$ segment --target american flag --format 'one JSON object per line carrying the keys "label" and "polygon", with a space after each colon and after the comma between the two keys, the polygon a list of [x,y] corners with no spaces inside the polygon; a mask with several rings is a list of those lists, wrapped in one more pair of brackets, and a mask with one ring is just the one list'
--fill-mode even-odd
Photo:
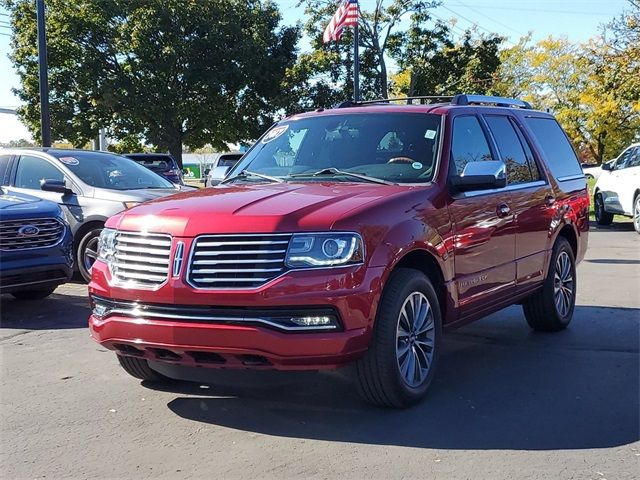
{"label": "american flag", "polygon": [[323,42],[327,43],[331,41],[336,41],[340,39],[344,27],[353,26],[357,26],[358,22],[358,4],[357,0],[345,0],[338,8],[325,30],[323,36]]}

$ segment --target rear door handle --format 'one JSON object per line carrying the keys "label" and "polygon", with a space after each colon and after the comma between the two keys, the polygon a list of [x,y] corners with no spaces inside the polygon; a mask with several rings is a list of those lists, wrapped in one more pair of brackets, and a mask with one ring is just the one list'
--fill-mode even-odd
{"label": "rear door handle", "polygon": [[546,206],[550,207],[554,205],[556,201],[555,197],[549,195],[545,197],[545,202]]}
{"label": "rear door handle", "polygon": [[502,203],[498,205],[496,210],[498,217],[502,218],[507,216],[510,212],[510,208],[506,203]]}

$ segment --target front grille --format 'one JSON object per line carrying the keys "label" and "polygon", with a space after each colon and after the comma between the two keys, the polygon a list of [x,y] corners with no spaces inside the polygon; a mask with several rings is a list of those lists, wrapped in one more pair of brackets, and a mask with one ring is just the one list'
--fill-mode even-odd
{"label": "front grille", "polygon": [[116,235],[116,246],[115,261],[112,268],[112,274],[117,281],[146,286],[156,286],[165,282],[168,276],[171,244],[171,236],[163,234],[144,234],[137,232],[118,231]]}
{"label": "front grille", "polygon": [[65,228],[62,222],[55,218],[42,218],[38,219],[12,220],[0,221],[0,250],[12,250],[29,249],[47,247],[55,245],[59,242],[64,234]]}
{"label": "front grille", "polygon": [[235,289],[256,288],[281,274],[285,268],[285,257],[291,234],[251,234],[249,235],[209,235],[198,237],[192,247],[192,252],[187,279],[190,284],[196,288],[223,289]]}

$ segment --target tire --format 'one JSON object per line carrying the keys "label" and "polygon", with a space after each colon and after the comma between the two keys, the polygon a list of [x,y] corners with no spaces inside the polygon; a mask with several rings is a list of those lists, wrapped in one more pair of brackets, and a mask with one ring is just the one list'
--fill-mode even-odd
{"label": "tire", "polygon": [[634,201],[633,216],[633,222],[635,231],[639,234],[640,234],[640,194],[638,194],[635,199]]}
{"label": "tire", "polygon": [[[364,400],[374,405],[386,407],[404,408],[419,402],[425,395],[434,376],[437,364],[441,334],[441,315],[437,296],[429,279],[422,273],[416,270],[401,268],[393,272],[383,292],[377,314],[370,346],[365,356],[356,363],[358,391]],[[413,330],[417,325],[408,321],[413,312],[410,301],[414,299],[426,302],[430,309],[425,309],[425,316],[418,315],[418,334]],[[401,314],[406,311],[406,320]],[[402,335],[402,331],[410,335]]]}
{"label": "tire", "polygon": [[17,291],[10,293],[15,299],[23,301],[30,300],[38,300],[43,299],[49,296],[54,292],[57,287],[51,287],[47,288]]}
{"label": "tire", "polygon": [[85,281],[88,283],[91,279],[91,268],[97,257],[97,250],[98,240],[103,227],[97,227],[99,228],[94,228],[85,233],[80,240],[76,252],[76,264],[80,273]]}
{"label": "tire", "polygon": [[596,193],[594,200],[594,211],[597,224],[602,226],[606,226],[610,225],[613,221],[614,215],[604,209],[604,204],[602,196],[600,193]]}
{"label": "tire", "polygon": [[165,382],[169,381],[168,377],[162,375],[149,367],[148,363],[146,360],[134,357],[120,355],[116,355],[121,366],[128,374],[138,379],[153,382]]}
{"label": "tire", "polygon": [[555,244],[553,249],[548,273],[543,285],[543,288],[528,298],[523,303],[523,309],[526,320],[530,327],[536,331],[553,332],[565,329],[571,322],[575,307],[576,289],[576,270],[574,254],[569,242],[563,237],[559,237]]}

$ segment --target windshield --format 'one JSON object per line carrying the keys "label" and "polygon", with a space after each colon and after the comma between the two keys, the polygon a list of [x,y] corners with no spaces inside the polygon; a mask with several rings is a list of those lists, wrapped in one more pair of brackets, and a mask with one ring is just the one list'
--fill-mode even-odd
{"label": "windshield", "polygon": [[100,152],[90,152],[72,151],[68,152],[56,152],[55,156],[68,168],[84,182],[92,187],[119,190],[125,190],[155,188],[163,189],[173,188],[173,184],[150,170],[140,165],[133,160],[122,156]]}
{"label": "windshield", "polygon": [[[374,114],[354,114],[324,115],[281,122],[268,131],[229,174],[229,179],[244,170],[259,174],[289,179],[293,177],[298,181],[324,181],[329,174],[334,179],[351,182],[365,181],[344,173],[348,172],[398,183],[428,182],[432,180],[439,145],[441,116],[432,114],[380,113]],[[242,176],[243,181],[265,181],[256,176]]]}

